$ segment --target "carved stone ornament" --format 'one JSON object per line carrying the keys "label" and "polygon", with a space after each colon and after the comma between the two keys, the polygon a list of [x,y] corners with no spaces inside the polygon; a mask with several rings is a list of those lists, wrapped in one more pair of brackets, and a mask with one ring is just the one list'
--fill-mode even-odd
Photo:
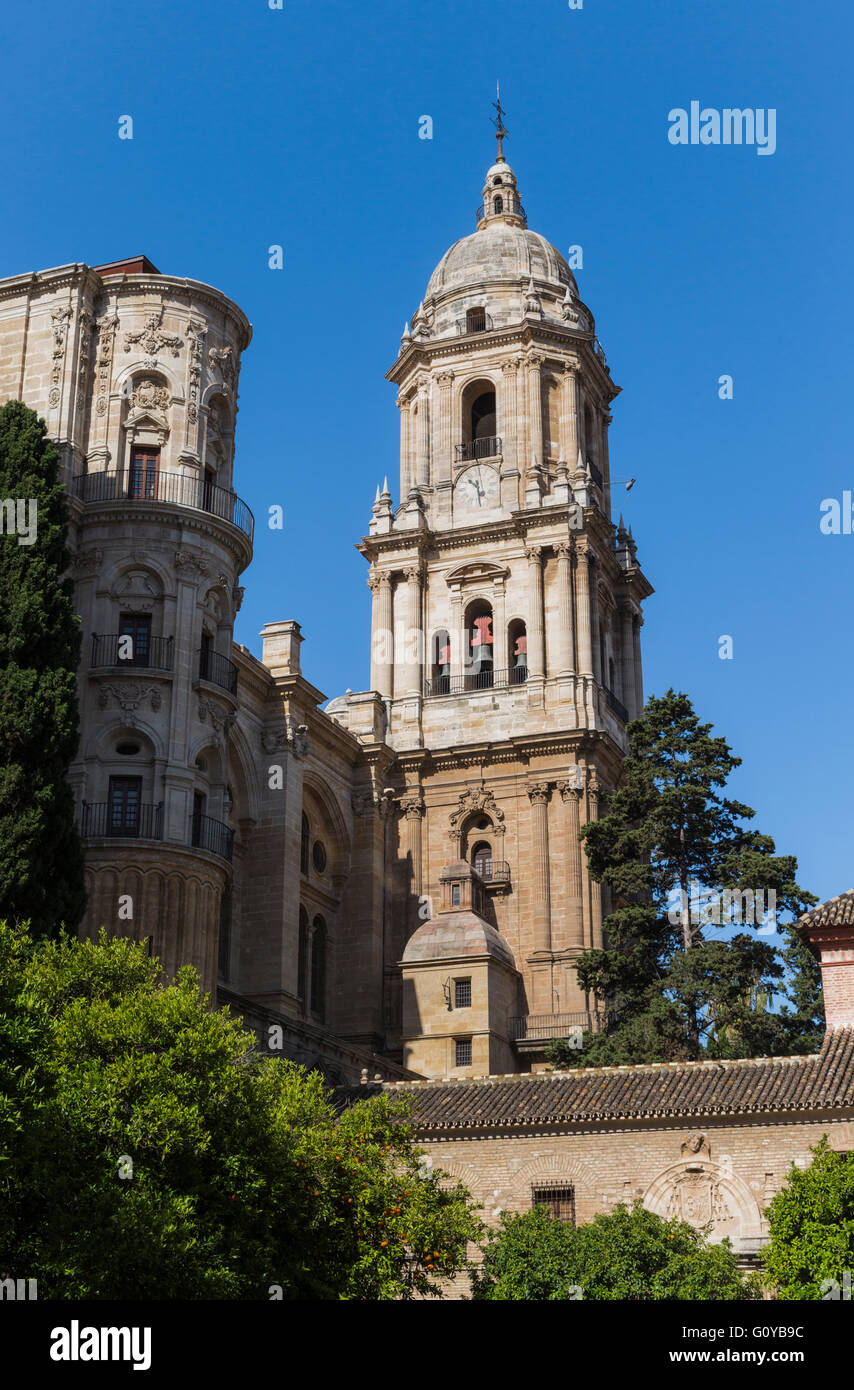
{"label": "carved stone ornament", "polygon": [[187,571],[197,576],[207,576],[210,568],[207,560],[190,552],[178,550],[175,554],[174,561],[176,569],[180,571]]}
{"label": "carved stone ornament", "polygon": [[162,322],[164,310],[162,304],[159,311],[150,315],[146,320],[143,328],[138,333],[124,333],[124,352],[130,352],[132,347],[138,345],[152,363],[156,358],[156,353],[164,348],[169,348],[173,357],[178,357],[183,340],[179,336],[165,334],[162,330]]}
{"label": "carved stone ornament", "polygon": [[78,574],[91,573],[99,569],[103,561],[103,551],[97,548],[93,548],[77,552],[73,558],[72,565],[74,572]]}
{"label": "carved stone ornament", "polygon": [[209,348],[208,357],[209,370],[213,373],[218,367],[223,380],[230,382],[234,380],[234,371],[233,352],[231,346],[221,348]]}
{"label": "carved stone ornament", "polygon": [[495,803],[494,792],[482,786],[477,788],[471,787],[459,794],[457,809],[450,814],[449,819],[450,826],[449,837],[452,841],[459,841],[462,831],[462,822],[471,813],[480,811],[492,819],[495,833],[502,835],[505,831],[505,813]]}
{"label": "carved stone ornament", "polygon": [[153,411],[164,414],[168,411],[171,397],[167,387],[153,378],[143,377],[135,382],[131,397],[131,405],[133,409]]}
{"label": "carved stone ornament", "polygon": [[104,683],[99,687],[98,703],[101,710],[108,707],[111,695],[119,708],[126,712],[135,712],[145,698],[149,698],[152,711],[160,710],[162,702],[162,694],[160,688],[152,685],[146,686],[136,682],[123,682],[121,683]]}
{"label": "carved stone ornament", "polygon": [[710,1157],[710,1147],[705,1134],[699,1133],[688,1136],[683,1142],[681,1146],[681,1153],[683,1158],[689,1158],[692,1156]]}

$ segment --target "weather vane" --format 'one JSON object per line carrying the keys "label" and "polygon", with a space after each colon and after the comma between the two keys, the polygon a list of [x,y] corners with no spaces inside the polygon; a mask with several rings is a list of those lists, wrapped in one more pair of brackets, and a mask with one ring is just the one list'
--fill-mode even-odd
{"label": "weather vane", "polygon": [[508,132],[505,128],[503,118],[505,114],[500,102],[500,85],[498,81],[496,84],[497,96],[496,102],[492,104],[497,113],[496,118],[491,118],[496,128],[496,136],[498,144],[497,162],[504,161],[503,148],[503,140],[508,137]]}

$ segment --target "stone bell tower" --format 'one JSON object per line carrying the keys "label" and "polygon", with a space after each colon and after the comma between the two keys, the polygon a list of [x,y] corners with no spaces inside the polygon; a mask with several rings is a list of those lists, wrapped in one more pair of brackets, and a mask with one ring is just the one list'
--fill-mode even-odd
{"label": "stone bell tower", "polygon": [[[573,964],[580,951],[602,944],[603,890],[589,878],[578,834],[615,783],[625,748],[625,726],[643,707],[640,640],[642,601],[653,591],[640,569],[631,532],[612,521],[608,431],[617,388],[568,262],[546,238],[530,229],[514,172],[503,156],[504,129],[499,109],[499,154],[486,174],[474,232],[454,244],[441,259],[404,334],[388,379],[396,384],[400,418],[400,499],[396,506],[386,481],[377,491],[368,534],[358,546],[367,560],[373,601],[371,687],[382,702],[385,739],[397,757],[397,844],[386,961],[392,1039],[402,1020],[395,994],[404,947],[438,899],[443,865],[464,859],[484,885],[484,916],[506,942],[521,978],[512,1017],[492,1020],[499,1035],[509,1037],[519,1071],[539,1064],[547,1041],[575,1026],[597,1027],[601,1003],[581,992]],[[424,1054],[412,1032],[418,1023],[407,1011],[407,1049]],[[454,1019],[455,1038],[466,1023]]]}

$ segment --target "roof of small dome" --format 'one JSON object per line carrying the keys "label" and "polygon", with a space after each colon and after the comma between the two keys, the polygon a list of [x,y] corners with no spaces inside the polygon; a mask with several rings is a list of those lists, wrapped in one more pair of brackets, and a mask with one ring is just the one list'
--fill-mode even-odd
{"label": "roof of small dome", "polygon": [[404,962],[412,962],[464,956],[492,956],[515,968],[515,962],[509,945],[496,929],[470,911],[462,910],[458,912],[443,913],[419,926],[406,945],[403,955]]}
{"label": "roof of small dome", "polygon": [[575,279],[565,259],[545,237],[527,228],[500,221],[487,223],[478,230],[456,242],[443,256],[430,278],[425,297],[438,296],[465,287],[466,283],[511,280],[527,282],[531,277],[570,287],[577,292]]}

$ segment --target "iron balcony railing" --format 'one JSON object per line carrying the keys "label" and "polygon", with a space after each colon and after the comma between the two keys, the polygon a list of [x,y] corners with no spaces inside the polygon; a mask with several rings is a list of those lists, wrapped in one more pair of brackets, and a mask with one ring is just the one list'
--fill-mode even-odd
{"label": "iron balcony railing", "polygon": [[605,695],[608,707],[625,723],[629,722],[630,717],[627,709],[622,703],[611,691],[606,689]]}
{"label": "iron balcony railing", "polygon": [[118,802],[91,803],[83,801],[80,828],[82,838],[95,838],[116,837],[162,841],[163,803],[129,805]]}
{"label": "iron balcony railing", "polygon": [[571,1036],[580,1028],[585,1031],[602,1031],[615,1017],[612,1013],[605,1011],[580,1011],[547,1015],[534,1015],[511,1017],[509,1021],[511,1040],[516,1042],[529,1041],[544,1041]]}
{"label": "iron balcony railing", "polygon": [[462,335],[492,331],[494,324],[492,317],[485,311],[475,311],[466,315],[464,319],[456,320],[457,335]]}
{"label": "iron balcony railing", "polygon": [[474,867],[484,883],[491,883],[495,884],[506,883],[510,882],[510,865],[506,862],[489,859],[475,862]]}
{"label": "iron balcony railing", "polygon": [[607,368],[607,358],[603,347],[598,337],[594,337],[592,342],[593,350],[603,367]]}
{"label": "iron balcony railing", "polygon": [[456,462],[464,462],[483,458],[498,457],[502,451],[502,437],[485,437],[457,444],[455,448]]}
{"label": "iron balcony railing", "polygon": [[235,695],[237,691],[238,669],[229,659],[207,648],[201,648],[198,653],[199,661],[198,673],[199,679],[213,683]]}
{"label": "iron balcony railing", "polygon": [[138,633],[133,639],[133,655],[127,656],[120,655],[120,643],[123,651],[127,644],[126,639],[129,634],[114,634],[106,635],[92,634],[91,667],[126,666],[141,669],[174,671],[174,651],[173,638],[148,637],[144,640]]}
{"label": "iron balcony railing", "polygon": [[453,695],[487,689],[500,688],[524,684],[527,678],[527,667],[517,667],[498,671],[489,668],[456,676],[446,675],[435,676],[424,683],[426,696]]}
{"label": "iron balcony railing", "polygon": [[254,530],[254,517],[247,504],[233,492],[196,476],[157,470],[144,471],[131,469],[116,473],[98,472],[78,475],[73,479],[74,494],[85,503],[92,503],[123,500],[136,503],[156,501],[168,503],[209,513],[234,525],[252,540]]}
{"label": "iron balcony railing", "polygon": [[504,192],[494,194],[491,198],[487,207],[482,204],[476,209],[476,219],[478,224],[483,220],[485,216],[507,214],[517,215],[526,220],[526,213],[518,194]]}
{"label": "iron balcony railing", "polygon": [[231,863],[233,852],[234,830],[226,824],[207,816],[197,813],[192,816],[191,825],[191,843],[193,847],[201,848],[216,855]]}

